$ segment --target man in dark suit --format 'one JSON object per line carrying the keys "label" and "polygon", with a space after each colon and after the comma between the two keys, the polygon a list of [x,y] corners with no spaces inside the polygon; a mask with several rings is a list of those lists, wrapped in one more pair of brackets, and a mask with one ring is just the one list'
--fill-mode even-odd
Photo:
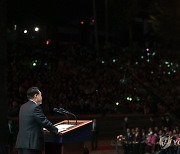
{"label": "man in dark suit", "polygon": [[29,101],[22,105],[20,109],[19,116],[19,130],[16,143],[16,149],[18,150],[18,154],[42,154],[42,152],[44,148],[44,138],[43,127],[55,134],[58,134],[58,130],[46,117],[43,112],[41,106],[40,108],[40,104],[42,104],[42,96],[40,90],[36,87],[32,87],[27,90],[27,97]]}
{"label": "man in dark suit", "polygon": [[132,129],[131,131],[128,127],[126,130],[125,137],[125,143],[124,141],[123,146],[125,153],[129,153],[130,152],[131,153],[133,149],[133,134]]}

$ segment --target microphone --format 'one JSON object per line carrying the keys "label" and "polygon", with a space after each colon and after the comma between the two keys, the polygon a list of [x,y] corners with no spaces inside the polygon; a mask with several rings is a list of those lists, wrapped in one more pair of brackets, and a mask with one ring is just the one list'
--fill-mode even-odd
{"label": "microphone", "polygon": [[59,113],[59,110],[57,108],[53,108],[53,111]]}
{"label": "microphone", "polygon": [[76,121],[76,126],[77,124],[77,119],[76,115],[62,108],[59,108],[59,112],[61,112],[74,116],[74,117]]}
{"label": "microphone", "polygon": [[56,108],[53,108],[53,111],[60,114],[64,114],[66,117],[68,121],[68,125],[69,123],[69,119],[67,113],[63,112]]}
{"label": "microphone", "polygon": [[58,111],[61,112],[66,112],[65,109],[61,108],[59,108]]}

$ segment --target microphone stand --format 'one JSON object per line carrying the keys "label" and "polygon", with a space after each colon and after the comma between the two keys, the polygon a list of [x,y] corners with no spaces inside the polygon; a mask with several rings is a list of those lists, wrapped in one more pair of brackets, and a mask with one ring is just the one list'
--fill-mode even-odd
{"label": "microphone stand", "polygon": [[68,121],[68,125],[69,123],[69,118],[67,114],[63,112],[59,112],[65,115]]}
{"label": "microphone stand", "polygon": [[62,108],[60,108],[59,111],[61,111],[67,114],[74,116],[75,120],[76,120],[76,126],[77,124],[77,119],[76,115]]}
{"label": "microphone stand", "polygon": [[74,117],[76,121],[76,126],[77,124],[77,119],[76,115],[72,113],[67,111],[67,113],[73,116],[74,116]]}
{"label": "microphone stand", "polygon": [[59,110],[56,108],[55,108],[52,110],[60,114],[64,114],[66,117],[68,121],[68,125],[69,123],[69,115],[68,117],[67,113],[64,112]]}

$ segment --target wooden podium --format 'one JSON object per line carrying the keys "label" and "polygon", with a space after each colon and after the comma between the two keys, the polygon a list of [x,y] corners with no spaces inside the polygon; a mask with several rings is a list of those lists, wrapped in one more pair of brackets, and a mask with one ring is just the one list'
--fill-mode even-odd
{"label": "wooden podium", "polygon": [[63,120],[65,121],[60,122],[54,125],[56,126],[62,128],[60,127],[66,126],[66,128],[62,130],[59,134],[60,135],[54,135],[47,131],[43,132],[45,133],[45,154],[83,154],[84,145],[84,141],[88,140],[88,139],[90,136],[91,129],[92,124],[92,120],[77,120],[77,126],[76,124],[76,120],[69,120],[69,124],[67,120]]}

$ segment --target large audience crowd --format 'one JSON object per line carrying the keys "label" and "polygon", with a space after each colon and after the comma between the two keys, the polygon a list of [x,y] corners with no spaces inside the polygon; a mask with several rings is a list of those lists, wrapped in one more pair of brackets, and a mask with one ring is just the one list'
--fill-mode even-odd
{"label": "large audience crowd", "polygon": [[[161,51],[156,51],[156,55],[152,56],[148,59],[145,59],[146,49],[132,52],[127,49],[111,48],[97,52],[90,48],[76,44],[70,44],[72,45],[63,46],[58,48],[52,47],[32,50],[31,48],[20,47],[14,52],[9,52],[8,58],[9,62],[8,75],[8,87],[7,87],[9,102],[9,112],[10,116],[17,116],[20,105],[27,101],[26,94],[26,90],[31,86],[36,86],[40,88],[43,94],[43,107],[46,114],[53,114],[53,110],[54,106],[58,108],[62,107],[74,113],[79,114],[102,113],[100,114],[121,112],[124,113],[163,114],[169,112],[178,114],[180,95],[180,88],[177,86],[179,81],[178,77],[179,73],[177,57],[170,57]],[[163,63],[169,60],[172,65],[168,68]],[[175,70],[172,71],[168,74],[169,69],[173,69],[173,65]],[[149,51],[149,54],[153,53],[153,50]]]}

